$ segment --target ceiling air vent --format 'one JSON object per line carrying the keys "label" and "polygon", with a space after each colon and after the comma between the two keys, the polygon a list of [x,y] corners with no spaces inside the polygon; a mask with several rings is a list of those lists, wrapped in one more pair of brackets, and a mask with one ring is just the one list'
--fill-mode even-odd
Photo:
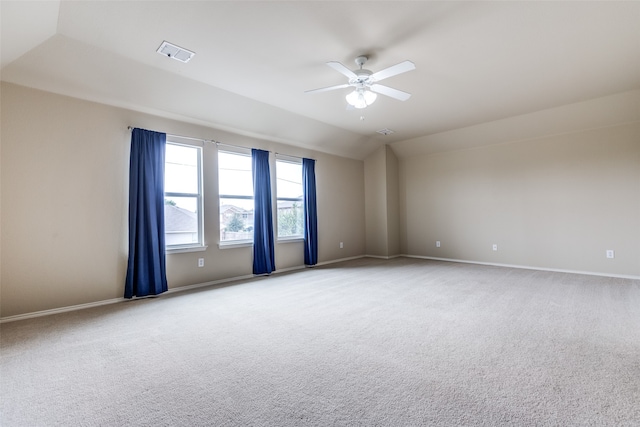
{"label": "ceiling air vent", "polygon": [[175,45],[166,41],[164,41],[156,51],[161,54],[185,63],[192,59],[195,54],[196,53]]}
{"label": "ceiling air vent", "polygon": [[389,135],[395,132],[391,129],[385,128],[377,131],[376,132],[383,135]]}

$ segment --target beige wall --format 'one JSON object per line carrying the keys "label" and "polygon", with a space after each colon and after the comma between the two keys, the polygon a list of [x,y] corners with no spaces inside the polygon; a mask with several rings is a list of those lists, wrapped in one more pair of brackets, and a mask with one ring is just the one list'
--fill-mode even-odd
{"label": "beige wall", "polygon": [[[364,166],[362,162],[243,136],[195,125],[57,95],[10,84],[1,83],[1,234],[0,308],[2,317],[118,298],[122,297],[127,255],[128,166],[130,133],[127,125],[274,151],[284,154],[317,159],[316,171],[319,225],[319,262],[363,255],[365,246],[364,211]],[[209,249],[203,252],[167,255],[167,273],[170,288],[202,283],[251,274],[251,248],[218,249],[216,147],[207,143],[203,149],[204,183],[205,239]],[[276,265],[279,270],[303,265],[302,242],[276,244]],[[205,258],[205,267],[197,268],[197,258]],[[339,241],[344,242],[344,249],[339,248]]]}
{"label": "beige wall", "polygon": [[386,193],[387,203],[386,207],[387,211],[387,238],[388,256],[392,256],[400,254],[400,239],[399,228],[400,224],[399,209],[399,164],[398,159],[391,148],[385,145],[386,161]]}
{"label": "beige wall", "polygon": [[364,164],[365,188],[365,207],[366,229],[366,254],[376,256],[387,256],[388,235],[387,234],[387,216],[386,207],[387,203],[386,190],[386,154],[385,147],[382,147],[376,151],[365,159]]}
{"label": "beige wall", "polygon": [[398,171],[398,159],[389,146],[383,146],[367,158],[364,163],[365,183],[366,252],[369,255],[386,257],[398,255],[400,249],[399,226]]}
{"label": "beige wall", "polygon": [[[401,251],[411,255],[618,275],[640,276],[640,121],[617,125],[471,149],[403,158],[400,162]],[[607,259],[604,252],[609,249],[615,250],[615,259]],[[436,249],[435,241],[440,239],[442,246]],[[498,244],[498,251],[492,251],[492,244]]]}
{"label": "beige wall", "polygon": [[[316,159],[319,218],[319,262],[364,255],[392,256],[398,253],[420,256],[640,277],[640,121],[631,122],[528,139],[448,152],[410,153],[411,147],[399,144],[399,160],[389,147],[383,147],[363,162],[307,150],[4,83],[1,87],[0,239],[0,315],[4,317],[122,297],[127,253],[127,230],[129,125]],[[218,220],[205,220],[205,239],[209,247],[205,252],[167,255],[168,286],[174,288],[251,274],[251,248],[218,249]],[[206,217],[218,218],[216,148],[208,143],[203,149]],[[302,242],[276,244],[276,265],[279,270],[303,265]],[[457,147],[474,146],[473,135],[486,139],[492,134],[471,129],[446,133],[447,141]],[[630,98],[626,94],[579,107],[588,111],[610,111],[611,99]],[[500,129],[511,129],[522,121],[536,122],[545,112],[505,121]],[[610,121],[624,116],[635,103],[624,101]],[[554,110],[553,123],[561,123],[570,115]],[[617,251],[614,260],[604,258],[607,248]],[[205,258],[205,268],[196,267],[199,257]],[[487,123],[476,130],[496,127]],[[436,239],[442,242],[442,248],[435,248]],[[636,109],[628,117],[638,117]],[[497,253],[490,247],[498,243]]]}

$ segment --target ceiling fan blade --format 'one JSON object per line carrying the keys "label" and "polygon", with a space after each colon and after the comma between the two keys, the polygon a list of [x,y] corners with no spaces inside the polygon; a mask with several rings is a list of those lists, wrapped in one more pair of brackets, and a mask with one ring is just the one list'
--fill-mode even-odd
{"label": "ceiling fan blade", "polygon": [[323,92],[333,90],[349,87],[350,85],[347,83],[345,84],[338,85],[311,90],[308,90],[304,92],[306,93]]}
{"label": "ceiling fan blade", "polygon": [[416,68],[414,63],[408,60],[392,66],[374,73],[370,76],[374,81],[378,81],[409,71],[413,70]]}
{"label": "ceiling fan blade", "polygon": [[405,92],[386,86],[378,84],[374,84],[369,88],[374,92],[388,96],[401,101],[405,101],[411,97],[410,93]]}
{"label": "ceiling fan blade", "polygon": [[357,78],[356,74],[351,70],[342,64],[338,62],[334,61],[331,61],[326,63],[326,64],[344,75],[350,79],[353,79]]}

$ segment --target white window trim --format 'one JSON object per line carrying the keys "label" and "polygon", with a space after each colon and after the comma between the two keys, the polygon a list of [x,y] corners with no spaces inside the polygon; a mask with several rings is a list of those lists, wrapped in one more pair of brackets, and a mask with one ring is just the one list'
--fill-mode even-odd
{"label": "white window trim", "polygon": [[[302,206],[304,203],[304,198],[299,199],[289,198],[284,197],[282,198],[278,197],[277,190],[277,163],[282,162],[294,164],[302,166],[302,158],[291,156],[289,156],[277,153],[276,156],[276,205],[279,200],[296,201],[300,201]],[[296,241],[304,241],[304,237],[303,234],[299,234],[287,236],[279,236],[278,234],[277,219],[278,221],[277,214],[275,219],[276,223],[275,231],[277,235],[276,240],[279,243],[286,243]],[[301,209],[304,209],[303,205]]]}
{"label": "white window trim", "polygon": [[[253,239],[239,239],[237,240],[224,240],[226,241],[219,240],[218,245],[219,249],[228,249],[253,246]],[[251,158],[252,153],[250,148],[230,146],[225,145],[223,149],[218,146],[218,153],[222,152],[223,153],[246,156]],[[220,208],[220,199],[225,198],[230,199],[234,198],[239,199],[250,199],[246,196],[220,194],[218,186],[218,205]],[[219,178],[219,156],[218,158],[217,166],[218,168],[218,180]],[[220,227],[220,216],[218,216],[218,224]],[[251,199],[254,199],[255,195],[251,195]]]}
{"label": "white window trim", "polygon": [[195,252],[201,252],[206,251],[208,247],[207,245],[197,246],[184,246],[178,247],[178,245],[177,245],[165,248],[166,255],[167,254],[186,253]]}
{"label": "white window trim", "polygon": [[198,206],[198,213],[197,217],[198,223],[198,232],[199,240],[197,243],[189,244],[165,245],[165,253],[169,254],[174,253],[181,253],[205,251],[209,247],[205,244],[204,235],[204,205],[203,182],[202,151],[202,146],[186,143],[167,140],[165,144],[170,144],[179,146],[183,146],[196,149],[198,168],[197,174],[198,178],[198,193],[194,196],[194,194],[190,193],[165,192],[164,197],[196,197]]}
{"label": "white window trim", "polygon": [[277,161],[281,161],[296,164],[302,164],[302,158],[293,156],[289,156],[284,154],[278,153],[276,153],[275,157]]}
{"label": "white window trim", "polygon": [[293,236],[289,236],[281,237],[277,239],[277,243],[287,243],[300,242],[304,242],[304,237],[300,235],[297,235]]}
{"label": "white window trim", "polygon": [[253,245],[253,241],[251,240],[231,240],[227,241],[220,241],[218,245],[219,249],[229,249],[245,247],[252,247]]}

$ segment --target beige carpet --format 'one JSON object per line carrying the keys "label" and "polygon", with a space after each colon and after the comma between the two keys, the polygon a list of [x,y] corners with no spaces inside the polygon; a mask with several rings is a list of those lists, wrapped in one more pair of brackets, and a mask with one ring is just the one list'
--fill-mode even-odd
{"label": "beige carpet", "polygon": [[640,426],[640,281],[398,258],[390,261],[365,259],[261,278],[217,289],[204,289],[1,325],[0,425],[9,426],[404,426],[504,425],[521,426]]}

